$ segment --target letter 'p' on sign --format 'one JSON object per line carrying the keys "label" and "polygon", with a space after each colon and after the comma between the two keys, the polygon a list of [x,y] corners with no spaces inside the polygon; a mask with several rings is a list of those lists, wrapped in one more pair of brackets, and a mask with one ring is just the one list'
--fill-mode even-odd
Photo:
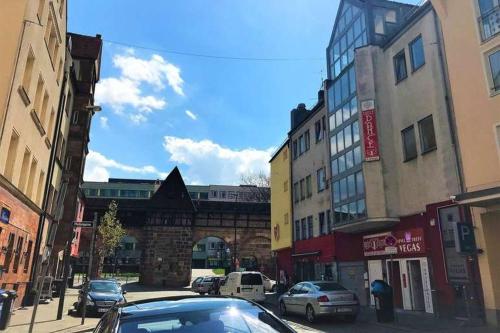
{"label": "letter 'p' on sign", "polygon": [[455,245],[457,253],[471,253],[475,252],[476,248],[473,227],[470,223],[455,223]]}

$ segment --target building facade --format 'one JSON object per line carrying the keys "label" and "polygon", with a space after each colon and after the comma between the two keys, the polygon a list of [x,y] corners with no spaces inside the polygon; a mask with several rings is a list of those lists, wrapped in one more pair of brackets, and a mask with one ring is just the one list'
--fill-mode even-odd
{"label": "building facade", "polygon": [[[464,186],[456,195],[455,201],[461,205],[471,215],[466,217],[466,222],[473,222],[484,302],[486,322],[496,326],[500,326],[500,267],[498,263],[500,255],[500,111],[500,4],[497,0],[431,0],[439,17],[442,30],[451,95],[453,101],[452,105],[460,154]],[[476,259],[475,253],[467,253],[472,260]]]}
{"label": "building facade", "polygon": [[4,32],[2,51],[0,57],[0,71],[3,75],[0,84],[0,203],[2,227],[0,237],[2,249],[2,274],[0,280],[3,288],[17,290],[19,297],[15,303],[20,304],[33,276],[33,265],[44,252],[44,245],[49,229],[53,229],[57,203],[61,200],[60,192],[63,188],[62,175],[62,168],[51,166],[51,160],[64,138],[67,118],[63,114],[61,98],[65,93],[62,89],[66,51],[66,1],[45,1],[25,0],[23,1],[3,1],[0,5],[1,20],[0,30]]}
{"label": "building facade", "polygon": [[276,265],[276,271],[278,275],[278,280],[282,274],[289,277],[293,275],[292,256],[292,229],[291,196],[290,165],[290,142],[288,138],[271,158],[270,163],[271,202],[271,249],[273,253]]}

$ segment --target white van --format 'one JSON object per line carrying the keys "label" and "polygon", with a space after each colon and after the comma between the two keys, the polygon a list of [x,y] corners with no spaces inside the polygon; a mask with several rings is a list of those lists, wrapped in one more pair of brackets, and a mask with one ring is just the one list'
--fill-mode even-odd
{"label": "white van", "polygon": [[220,287],[220,294],[227,296],[237,296],[248,300],[260,302],[265,300],[265,294],[262,274],[259,272],[254,272],[251,271],[247,272],[233,272],[228,274]]}

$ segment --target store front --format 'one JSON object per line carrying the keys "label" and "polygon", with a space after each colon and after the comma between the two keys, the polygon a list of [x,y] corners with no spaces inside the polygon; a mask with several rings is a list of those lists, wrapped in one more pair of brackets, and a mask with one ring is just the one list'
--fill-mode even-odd
{"label": "store front", "polygon": [[322,236],[306,240],[295,241],[295,250],[292,255],[294,267],[294,281],[321,280],[334,280],[334,239],[332,234]]}
{"label": "store front", "polygon": [[[378,279],[387,281],[393,287],[395,307],[406,310],[419,311],[430,313],[434,313],[433,299],[430,274],[429,260],[426,256],[426,250],[424,232],[422,228],[413,228],[409,229],[363,236],[363,243],[364,255],[367,261],[368,275],[368,281],[370,285],[373,281]],[[394,245],[387,241],[389,239],[395,239]],[[374,305],[373,296],[369,302]]]}

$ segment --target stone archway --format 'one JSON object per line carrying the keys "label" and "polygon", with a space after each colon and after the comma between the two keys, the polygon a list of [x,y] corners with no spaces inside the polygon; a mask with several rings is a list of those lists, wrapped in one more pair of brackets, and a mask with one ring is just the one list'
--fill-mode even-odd
{"label": "stone archway", "polygon": [[192,269],[212,269],[221,268],[223,269],[231,267],[231,258],[230,247],[222,237],[212,235],[203,238],[194,243],[192,254]]}

